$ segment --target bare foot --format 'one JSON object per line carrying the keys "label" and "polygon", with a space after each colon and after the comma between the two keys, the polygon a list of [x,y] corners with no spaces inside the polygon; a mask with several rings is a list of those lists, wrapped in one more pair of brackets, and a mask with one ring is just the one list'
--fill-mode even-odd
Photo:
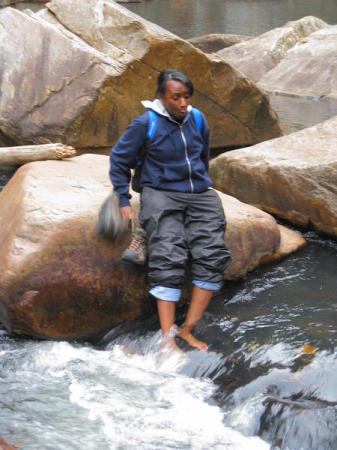
{"label": "bare foot", "polygon": [[181,329],[178,335],[179,337],[183,339],[191,346],[205,352],[208,350],[208,345],[204,342],[197,339],[190,333],[192,332],[182,329]]}
{"label": "bare foot", "polygon": [[159,361],[162,362],[170,360],[173,358],[177,359],[181,362],[179,363],[184,365],[189,363],[190,361],[188,357],[186,355],[177,345],[174,337],[170,336],[171,337],[164,336],[161,342],[161,347],[159,357]]}

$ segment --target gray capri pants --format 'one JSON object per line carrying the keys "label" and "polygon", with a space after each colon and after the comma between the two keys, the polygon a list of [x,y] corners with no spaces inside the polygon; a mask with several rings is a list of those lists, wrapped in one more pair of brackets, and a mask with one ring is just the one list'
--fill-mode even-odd
{"label": "gray capri pants", "polygon": [[224,277],[224,271],[230,261],[230,254],[224,243],[224,236],[226,224],[222,203],[218,195],[214,189],[209,189],[201,193],[186,193],[156,190],[149,187],[144,187],[141,196],[141,209],[139,218],[141,226],[146,230],[148,239],[148,263],[149,271],[148,275],[152,286],[151,293],[162,300],[177,301],[180,296],[180,290],[183,282],[187,260],[190,256],[193,279],[193,284],[203,288],[216,291],[221,287]]}

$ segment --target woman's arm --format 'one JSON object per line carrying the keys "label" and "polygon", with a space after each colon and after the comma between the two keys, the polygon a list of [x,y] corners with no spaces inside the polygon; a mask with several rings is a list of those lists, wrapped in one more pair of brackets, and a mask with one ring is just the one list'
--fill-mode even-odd
{"label": "woman's arm", "polygon": [[207,171],[208,173],[209,167],[210,152],[209,139],[209,127],[206,119],[204,115],[205,114],[202,114],[203,120],[203,124],[201,134],[203,139],[204,145],[203,150],[201,154],[201,158],[205,165]]}
{"label": "woman's arm", "polygon": [[130,169],[135,167],[137,162],[137,157],[141,148],[145,143],[147,128],[147,112],[141,116],[137,117],[128,127],[117,143],[112,149],[110,155],[110,169],[109,173],[111,182],[115,190],[119,196],[121,209],[123,207],[130,206],[130,201],[129,186],[131,175]]}

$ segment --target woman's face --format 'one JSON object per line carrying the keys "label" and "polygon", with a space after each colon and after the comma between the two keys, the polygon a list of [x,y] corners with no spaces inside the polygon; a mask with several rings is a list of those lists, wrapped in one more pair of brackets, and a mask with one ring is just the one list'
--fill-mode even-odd
{"label": "woman's face", "polygon": [[160,99],[168,112],[177,119],[182,120],[185,116],[187,112],[187,108],[191,101],[191,96],[188,87],[183,83],[179,81],[173,80],[167,80],[166,85],[165,94],[160,94]]}

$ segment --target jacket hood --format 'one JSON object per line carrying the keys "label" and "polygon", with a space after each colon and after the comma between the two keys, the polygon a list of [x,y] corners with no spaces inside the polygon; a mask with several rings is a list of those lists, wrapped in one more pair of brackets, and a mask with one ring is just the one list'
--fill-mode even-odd
{"label": "jacket hood", "polygon": [[[174,120],[174,119],[168,112],[165,107],[160,100],[161,99],[156,99],[153,101],[149,101],[147,100],[141,101],[142,105],[147,109],[151,109],[157,113],[158,114],[166,117],[172,120]],[[190,104],[187,108],[188,113],[192,110],[192,106]]]}

